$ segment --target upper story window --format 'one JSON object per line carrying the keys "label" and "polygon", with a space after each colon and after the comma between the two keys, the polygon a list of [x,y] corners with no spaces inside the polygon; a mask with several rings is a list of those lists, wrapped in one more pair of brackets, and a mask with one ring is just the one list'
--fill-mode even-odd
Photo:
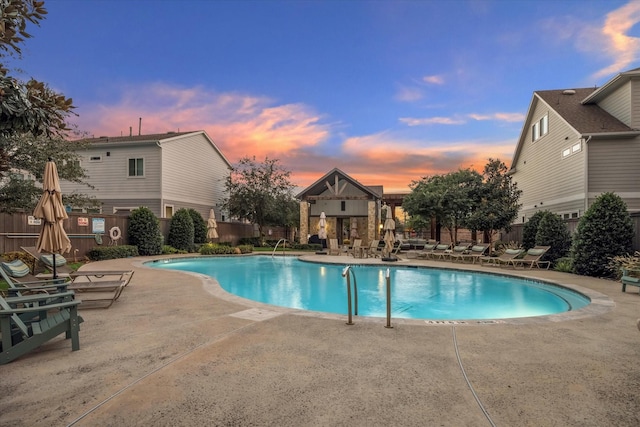
{"label": "upper story window", "polygon": [[581,141],[578,141],[578,142],[574,144],[570,147],[567,147],[562,150],[562,157],[565,158],[571,155],[579,152],[582,151],[582,145]]}
{"label": "upper story window", "polygon": [[548,133],[548,114],[545,114],[539,121],[535,122],[532,126],[532,141],[535,141],[544,136]]}
{"label": "upper story window", "polygon": [[128,161],[128,177],[144,177],[144,158],[129,158]]}
{"label": "upper story window", "polygon": [[100,155],[93,155],[95,156],[90,156],[89,161],[92,162],[101,162],[102,160],[102,156]]}

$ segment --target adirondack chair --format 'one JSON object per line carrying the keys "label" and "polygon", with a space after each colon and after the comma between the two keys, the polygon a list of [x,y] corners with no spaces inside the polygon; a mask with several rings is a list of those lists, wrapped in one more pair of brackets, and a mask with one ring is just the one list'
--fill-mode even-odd
{"label": "adirondack chair", "polygon": [[368,250],[366,253],[367,257],[372,257],[376,258],[381,256],[381,252],[379,249],[379,240],[372,240],[369,245]]}
{"label": "adirondack chair", "polygon": [[338,243],[338,239],[329,239],[329,247],[328,254],[331,255],[340,255],[341,251],[340,247]]}
{"label": "adirondack chair", "polygon": [[[72,340],[72,352],[80,349],[79,338],[79,324],[84,320],[77,314],[77,308],[81,301],[73,299],[50,304],[51,296],[46,294],[24,296],[4,298],[0,296],[0,332],[2,336],[0,351],[0,364],[6,364],[24,355],[59,335],[65,332],[65,338]],[[67,292],[69,298],[73,298],[73,292]],[[60,293],[59,298],[65,297]],[[37,317],[32,315],[37,312]]]}
{"label": "adirondack chair", "polygon": [[362,245],[361,247],[362,241],[362,239],[355,239],[353,243],[353,245],[348,251],[348,253],[352,255],[355,258],[360,258],[363,256]]}

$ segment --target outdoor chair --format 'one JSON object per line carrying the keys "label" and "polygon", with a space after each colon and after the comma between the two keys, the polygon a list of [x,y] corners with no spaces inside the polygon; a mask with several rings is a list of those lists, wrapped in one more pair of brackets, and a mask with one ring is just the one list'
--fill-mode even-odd
{"label": "outdoor chair", "polygon": [[451,244],[445,243],[439,243],[428,255],[428,257],[434,259],[440,259],[444,257],[451,249]]}
{"label": "outdoor chair", "polygon": [[348,254],[350,254],[355,258],[361,258],[362,256],[362,249],[361,247],[362,239],[355,239],[353,243],[353,246],[348,250]]}
{"label": "outdoor chair", "polygon": [[372,257],[379,257],[381,256],[381,252],[379,249],[379,241],[377,240],[372,240],[370,243],[369,248],[368,246],[367,256]]}
{"label": "outdoor chair", "polygon": [[338,243],[338,239],[329,239],[329,243],[328,254],[331,255],[340,255],[341,251],[340,247]]}
{"label": "outdoor chair", "polygon": [[[80,350],[79,337],[79,324],[84,320],[77,314],[77,308],[81,301],[73,299],[69,299],[63,302],[51,303],[49,295],[32,295],[26,296],[4,298],[0,296],[0,332],[2,336],[2,341],[0,351],[0,364],[6,364],[24,355],[59,335],[65,332],[65,338],[72,340],[72,351]],[[72,296],[74,292],[67,292]]]}
{"label": "outdoor chair", "polygon": [[411,251],[407,254],[409,258],[409,253],[413,253],[413,256],[414,254],[416,258],[428,258],[430,254],[431,254],[438,244],[440,242],[436,241],[430,241],[426,243],[425,243],[422,249],[413,251]]}
{"label": "outdoor chair", "polygon": [[[622,292],[626,292],[626,286],[633,286],[638,287],[640,294],[640,269],[634,269],[622,268],[623,276],[621,277],[622,287]],[[639,325],[640,328],[640,322]]]}
{"label": "outdoor chair", "polygon": [[60,254],[56,254],[54,258],[53,254],[38,253],[36,247],[20,247],[23,251],[30,255],[32,262],[31,270],[36,277],[41,278],[52,278],[52,273],[51,273],[45,273],[46,270],[53,272],[53,267],[54,259],[55,258],[55,265],[56,275],[59,277],[68,277],[72,270],[67,264],[66,258]]}
{"label": "outdoor chair", "polygon": [[528,264],[530,269],[534,267],[542,268],[542,265],[546,265],[546,269],[548,269],[550,265],[550,261],[541,261],[541,259],[546,253],[550,248],[550,246],[536,246],[533,248],[528,250],[525,254],[523,258],[515,258],[509,261],[506,265],[511,265],[515,268],[519,265],[523,265],[523,269]]}
{"label": "outdoor chair", "polygon": [[489,244],[477,244],[479,245],[474,245],[465,253],[461,255],[462,261],[470,260],[475,265],[476,260],[480,260],[481,257],[483,257],[489,247]]}
{"label": "outdoor chair", "polygon": [[464,255],[468,253],[471,244],[467,243],[460,243],[462,244],[455,245],[450,252],[447,252],[442,255],[442,258],[455,262],[456,260],[461,259]]}
{"label": "outdoor chair", "polygon": [[488,256],[483,256],[479,258],[480,265],[486,265],[482,263],[485,263],[488,265],[498,266],[507,265],[512,260],[521,255],[523,251],[522,249],[506,249],[505,252],[496,257]]}

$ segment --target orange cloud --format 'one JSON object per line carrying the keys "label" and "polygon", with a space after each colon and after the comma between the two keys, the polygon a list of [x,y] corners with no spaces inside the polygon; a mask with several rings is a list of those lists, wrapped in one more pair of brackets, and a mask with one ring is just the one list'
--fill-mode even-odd
{"label": "orange cloud", "polygon": [[429,76],[424,76],[422,79],[423,82],[433,84],[440,85],[444,84],[444,77],[439,75],[431,75]]}
{"label": "orange cloud", "polygon": [[632,37],[625,34],[640,21],[640,2],[636,1],[631,1],[622,7],[609,13],[606,18],[605,23],[601,31],[605,38],[606,50],[610,56],[613,56],[614,63],[607,67],[597,72],[595,76],[600,77],[621,71],[640,57],[640,39],[636,37]]}

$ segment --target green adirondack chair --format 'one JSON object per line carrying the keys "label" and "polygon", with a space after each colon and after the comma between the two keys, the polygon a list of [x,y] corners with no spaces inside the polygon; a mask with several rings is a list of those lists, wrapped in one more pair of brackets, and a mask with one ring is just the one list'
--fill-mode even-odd
{"label": "green adirondack chair", "polygon": [[79,326],[83,319],[78,315],[77,308],[81,301],[73,299],[74,293],[70,291],[56,294],[56,298],[52,301],[52,295],[42,294],[4,298],[0,296],[0,332],[1,336],[0,359],[0,364],[6,364],[24,355],[64,332],[67,339],[71,339],[73,351],[79,350]]}

